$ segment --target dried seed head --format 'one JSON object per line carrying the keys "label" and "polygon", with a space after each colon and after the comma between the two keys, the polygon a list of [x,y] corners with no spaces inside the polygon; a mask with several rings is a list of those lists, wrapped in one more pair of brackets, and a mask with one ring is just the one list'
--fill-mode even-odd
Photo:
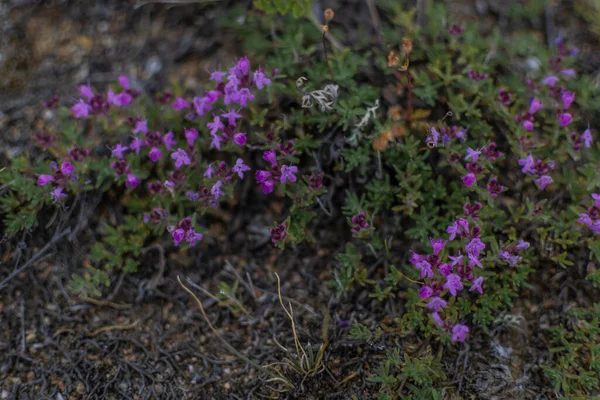
{"label": "dried seed head", "polygon": [[324,11],[324,13],[325,21],[327,22],[331,21],[334,17],[334,11],[331,9],[329,8]]}
{"label": "dried seed head", "polygon": [[375,151],[382,152],[386,149],[388,145],[388,141],[384,138],[380,137],[378,137],[373,140],[372,146]]}
{"label": "dried seed head", "polygon": [[402,48],[403,51],[407,56],[410,55],[413,49],[413,44],[411,40],[406,38],[403,39]]}
{"label": "dried seed head", "polygon": [[296,80],[296,87],[300,90],[304,91],[305,90],[304,86],[307,81],[307,78],[305,77],[301,77]]}
{"label": "dried seed head", "polygon": [[328,32],[329,28],[328,25],[321,25],[321,29],[323,33],[324,33]]}
{"label": "dried seed head", "polygon": [[398,105],[394,105],[388,109],[388,118],[389,118],[393,121],[398,121],[402,118],[402,114],[403,112],[402,107]]}
{"label": "dried seed head", "polygon": [[388,67],[395,67],[397,66],[399,62],[399,58],[397,53],[396,52],[392,50],[388,55],[387,58],[388,63]]}

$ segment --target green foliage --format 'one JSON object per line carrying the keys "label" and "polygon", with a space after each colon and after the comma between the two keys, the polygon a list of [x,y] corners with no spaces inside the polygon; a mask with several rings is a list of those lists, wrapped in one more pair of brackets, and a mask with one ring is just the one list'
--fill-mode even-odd
{"label": "green foliage", "polygon": [[312,5],[312,0],[296,0],[292,1],[284,0],[254,0],[254,6],[260,10],[264,11],[270,14],[278,13],[282,15],[291,14],[296,18],[304,16],[308,14]]}

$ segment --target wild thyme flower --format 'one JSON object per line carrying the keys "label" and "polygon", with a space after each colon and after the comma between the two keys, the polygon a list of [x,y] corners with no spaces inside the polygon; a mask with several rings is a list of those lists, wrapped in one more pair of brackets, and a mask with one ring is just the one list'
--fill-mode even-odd
{"label": "wild thyme flower", "polygon": [[461,179],[465,186],[465,187],[469,187],[473,186],[476,182],[476,177],[474,173],[469,173]]}
{"label": "wild thyme flower", "polygon": [[361,211],[360,213],[352,217],[351,220],[352,231],[354,235],[356,235],[365,230],[369,228],[370,226],[367,220],[366,219],[364,212]]}
{"label": "wild thyme flower", "polygon": [[270,150],[265,151],[262,156],[263,159],[271,164],[271,168],[275,168],[276,167],[278,163],[277,164],[276,154],[274,150],[270,149]]}
{"label": "wild thyme flower", "polygon": [[277,147],[280,153],[285,156],[286,155],[295,155],[296,151],[294,147],[294,142],[293,140],[289,140],[286,145],[279,143]]}
{"label": "wild thyme flower", "polygon": [[149,213],[145,213],[143,219],[144,223],[148,223],[150,222],[155,225],[158,224],[164,220],[167,216],[167,211],[161,208],[155,208]]}
{"label": "wild thyme flower", "polygon": [[178,150],[171,154],[171,158],[176,161],[175,162],[175,166],[178,170],[182,165],[190,165],[191,162],[189,157],[187,153],[183,149],[179,148]]}
{"label": "wild thyme flower", "polygon": [[534,98],[531,103],[530,106],[528,113],[532,115],[534,114],[543,107],[543,103],[536,98]]}
{"label": "wild thyme flower", "polygon": [[499,91],[499,101],[506,106],[509,106],[511,102],[511,93],[502,88]]}
{"label": "wild thyme flower", "polygon": [[195,140],[197,139],[199,135],[198,131],[194,128],[184,128],[184,132],[188,145],[190,148],[194,147]]}
{"label": "wild thyme flower", "polygon": [[447,278],[446,282],[443,286],[444,289],[447,289],[452,296],[456,296],[458,291],[460,291],[463,289],[463,285],[459,276],[455,274],[451,274],[446,277]]}
{"label": "wild thyme flower", "polygon": [[150,192],[150,193],[154,195],[159,194],[163,192],[163,186],[161,182],[159,181],[154,181],[156,182],[152,182],[148,183],[148,189]]}
{"label": "wild thyme flower", "polygon": [[452,35],[458,35],[464,31],[464,27],[461,26],[456,23],[453,23],[451,27],[447,29],[448,33]]}
{"label": "wild thyme flower", "polygon": [[115,176],[120,176],[129,173],[130,169],[129,165],[125,159],[116,159],[116,160],[112,162],[110,166],[115,172]]}
{"label": "wild thyme flower", "polygon": [[272,244],[276,244],[285,239],[287,235],[286,234],[286,225],[287,224],[284,223],[280,224],[276,224],[274,228],[270,228],[269,231],[271,238]]}
{"label": "wild thyme flower", "polygon": [[88,117],[89,113],[94,109],[82,99],[80,99],[71,109],[75,118],[83,118]]}
{"label": "wild thyme flower", "polygon": [[469,329],[466,325],[458,324],[456,324],[452,329],[452,341],[455,342],[464,342],[466,339]]}
{"label": "wild thyme flower", "polygon": [[553,181],[551,177],[547,175],[542,175],[542,176],[534,181],[540,186],[540,190],[544,190],[549,184],[553,183]]}
{"label": "wild thyme flower", "polygon": [[210,191],[211,195],[213,195],[215,200],[218,201],[224,194],[224,193],[221,188],[223,184],[222,181],[218,180],[213,186]]}
{"label": "wild thyme flower", "polygon": [[192,226],[191,217],[187,217],[182,220],[175,226],[168,226],[167,229],[171,234],[175,245],[179,246],[184,239],[191,245],[189,246],[195,246],[196,242],[203,239],[203,235],[195,231]]}
{"label": "wild thyme flower", "polygon": [[472,69],[470,69],[468,73],[469,80],[470,79],[474,81],[479,81],[484,80],[488,78],[488,74],[479,72]]}
{"label": "wild thyme flower", "polygon": [[254,72],[254,76],[253,80],[258,90],[262,90],[264,86],[266,86],[270,85],[271,81],[271,80],[265,77],[263,69],[260,67]]}
{"label": "wild thyme flower", "polygon": [[480,150],[473,150],[473,149],[469,147],[467,150],[467,155],[465,156],[465,160],[472,160],[473,163],[477,163],[479,155],[480,155],[482,151]]}
{"label": "wild thyme flower", "polygon": [[562,95],[562,100],[565,111],[566,110],[569,108],[574,101],[575,97],[575,93],[567,91],[565,91]]}
{"label": "wild thyme flower", "polygon": [[152,161],[156,163],[162,156],[162,154],[161,150],[157,147],[153,147],[150,151],[149,153],[149,157]]}
{"label": "wild thyme flower", "polygon": [[123,158],[123,153],[128,150],[129,150],[129,147],[125,146],[124,146],[120,143],[119,143],[113,148],[108,147],[111,151],[111,154],[115,157],[121,159]]}
{"label": "wild thyme flower", "polygon": [[67,195],[63,193],[64,188],[61,186],[59,186],[57,187],[51,191],[51,199],[52,199],[54,203],[59,202],[64,199],[68,197]]}
{"label": "wild thyme flower", "polygon": [[323,188],[323,184],[322,182],[323,176],[322,172],[321,174],[312,174],[308,179],[308,191],[312,191]]}
{"label": "wild thyme flower", "polygon": [[466,216],[471,216],[474,220],[478,220],[478,211],[482,208],[482,204],[479,202],[473,203],[475,204],[466,203],[463,205],[463,209]]}
{"label": "wild thyme flower", "polygon": [[244,179],[244,172],[250,171],[251,169],[249,166],[245,165],[242,159],[238,158],[235,165],[231,168],[234,173],[237,173],[240,179]]}
{"label": "wild thyme flower", "polygon": [[169,131],[163,136],[162,140],[167,150],[171,150],[173,146],[175,146],[177,142],[176,141],[174,138],[174,136],[173,132]]}
{"label": "wild thyme flower", "polygon": [[141,132],[145,134],[148,133],[147,120],[143,120],[139,119],[135,121],[135,125],[133,131],[133,133],[134,135]]}
{"label": "wild thyme flower", "polygon": [[433,309],[435,312],[439,312],[442,308],[447,306],[447,302],[441,298],[439,297],[433,297],[429,302],[426,307],[429,309]]}
{"label": "wild thyme flower", "polygon": [[139,137],[135,136],[132,142],[130,143],[129,148],[134,151],[135,151],[136,154],[139,154],[141,148],[144,147],[145,147],[146,143],[144,140]]}
{"label": "wild thyme flower", "polygon": [[271,172],[263,170],[257,170],[255,173],[255,178],[260,185],[262,190],[264,194],[268,194],[272,192],[274,188],[274,182],[271,178]]}
{"label": "wild thyme flower", "polygon": [[487,185],[486,184],[486,188],[490,194],[492,198],[498,197],[496,196],[507,189],[504,186],[499,184],[498,181],[497,177],[493,176],[494,177],[491,177]]}
{"label": "wild thyme flower", "polygon": [[37,182],[38,186],[44,186],[53,181],[55,181],[55,180],[54,176],[46,174],[42,174],[38,176],[38,178]]}
{"label": "wild thyme flower", "polygon": [[588,127],[583,133],[581,136],[581,140],[582,140],[586,148],[590,148],[593,141],[593,140],[589,126]]}
{"label": "wild thyme flower", "polygon": [[194,97],[193,102],[194,108],[198,116],[202,116],[211,110],[211,106],[209,101],[206,98],[202,97]]}
{"label": "wild thyme flower", "polygon": [[246,139],[246,134],[245,132],[242,132],[234,134],[234,141],[237,145],[242,146],[244,146],[246,142],[247,138]]}
{"label": "wild thyme flower", "polygon": [[127,176],[126,183],[126,187],[130,187],[134,189],[141,183],[141,180],[132,173],[128,173]]}
{"label": "wild thyme flower", "polygon": [[191,107],[191,104],[187,101],[184,99],[180,97],[177,97],[174,102],[172,107],[174,108],[172,109],[179,110],[186,109]]}
{"label": "wild thyme flower", "polygon": [[222,117],[227,119],[228,125],[234,127],[236,127],[236,120],[242,117],[242,115],[238,113],[235,109],[231,109],[226,113],[221,114]]}
{"label": "wild thyme flower", "polygon": [[542,80],[542,84],[550,87],[554,87],[554,86],[559,80],[559,78],[555,76],[547,76]]}
{"label": "wild thyme flower", "polygon": [[298,168],[295,166],[291,166],[283,165],[281,168],[281,172],[280,181],[281,183],[285,183],[289,180],[291,182],[296,182],[297,178],[296,179],[295,173],[297,173]]}
{"label": "wild thyme flower", "polygon": [[480,294],[483,294],[483,290],[482,286],[484,279],[484,277],[479,277],[472,281],[472,285],[469,290],[470,292],[475,291],[476,291]]}

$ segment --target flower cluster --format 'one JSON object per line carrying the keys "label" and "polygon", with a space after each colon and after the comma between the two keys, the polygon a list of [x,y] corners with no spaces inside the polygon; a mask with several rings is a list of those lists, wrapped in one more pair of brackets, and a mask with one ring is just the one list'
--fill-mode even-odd
{"label": "flower cluster", "polygon": [[553,160],[546,162],[539,160],[536,161],[532,155],[528,155],[525,159],[519,159],[518,164],[522,167],[521,171],[525,174],[530,175],[537,177],[534,181],[540,186],[540,190],[544,190],[547,186],[553,182],[552,178],[547,174],[550,170],[554,168],[555,164]]}
{"label": "flower cluster", "polygon": [[596,234],[600,234],[600,194],[592,193],[591,196],[594,201],[594,204],[588,208],[586,213],[581,213],[577,222],[585,225]]}
{"label": "flower cluster", "polygon": [[[277,157],[275,150],[271,149],[264,152],[262,158],[269,164],[266,170],[257,170],[255,173],[255,179],[260,186],[264,194],[270,194],[274,189],[275,180],[284,185],[288,181],[293,183],[297,181],[297,177],[295,175],[298,171],[297,166],[281,164]],[[280,148],[278,150],[282,156],[288,153]]]}
{"label": "flower cluster", "polygon": [[111,106],[122,107],[128,106],[139,94],[139,90],[131,88],[128,77],[121,75],[118,79],[120,90],[117,94],[112,90],[108,90],[106,94],[99,93],[95,93],[89,84],[79,86],[80,99],[70,108],[75,118],[83,118],[87,117],[91,114],[99,114],[106,113]]}
{"label": "flower cluster", "polygon": [[431,148],[436,147],[441,139],[442,145],[444,146],[448,144],[452,139],[458,139],[463,142],[465,141],[466,137],[466,131],[462,128],[455,126],[448,127],[444,126],[438,131],[435,127],[431,127],[427,136],[425,140],[427,145]]}
{"label": "flower cluster", "polygon": [[71,162],[65,161],[59,167],[57,163],[52,162],[50,166],[53,172],[53,175],[45,174],[38,175],[37,184],[40,186],[44,186],[52,182],[58,185],[51,190],[50,194],[53,202],[58,202],[68,197],[67,194],[63,193],[64,188],[67,182],[72,181],[77,181],[78,177],[75,173],[75,168]]}
{"label": "flower cluster", "polygon": [[194,246],[196,242],[202,240],[203,235],[195,231],[192,225],[191,217],[187,217],[182,220],[178,222],[177,226],[168,226],[167,229],[171,234],[175,245],[179,246],[184,239],[191,245],[189,246]]}
{"label": "flower cluster", "polygon": [[[495,162],[497,158],[501,157],[502,153],[496,150],[496,144],[492,142],[486,146],[478,150],[475,150],[469,147],[465,156],[464,159],[469,162],[465,166],[468,173],[462,177],[462,182],[466,187],[470,187],[476,184],[478,175],[484,174],[484,168],[479,163],[480,157],[484,158],[490,162]],[[495,197],[506,189],[503,185],[499,184],[497,177],[491,176],[488,181],[486,188],[492,197]]]}
{"label": "flower cluster", "polygon": [[367,231],[365,230],[369,229],[370,225],[366,219],[364,212],[361,211],[359,214],[352,216],[350,220],[350,224],[352,228],[352,232],[354,235],[358,235],[362,232]]}

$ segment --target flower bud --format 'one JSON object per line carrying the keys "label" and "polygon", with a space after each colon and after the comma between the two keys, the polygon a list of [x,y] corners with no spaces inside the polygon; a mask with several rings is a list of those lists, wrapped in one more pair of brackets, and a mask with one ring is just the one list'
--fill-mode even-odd
{"label": "flower bud", "polygon": [[407,56],[410,55],[413,49],[413,45],[412,40],[405,38],[403,39],[402,48],[403,51]]}
{"label": "flower bud", "polygon": [[334,17],[334,11],[331,9],[329,8],[324,11],[324,13],[325,21],[327,22],[331,21]]}

